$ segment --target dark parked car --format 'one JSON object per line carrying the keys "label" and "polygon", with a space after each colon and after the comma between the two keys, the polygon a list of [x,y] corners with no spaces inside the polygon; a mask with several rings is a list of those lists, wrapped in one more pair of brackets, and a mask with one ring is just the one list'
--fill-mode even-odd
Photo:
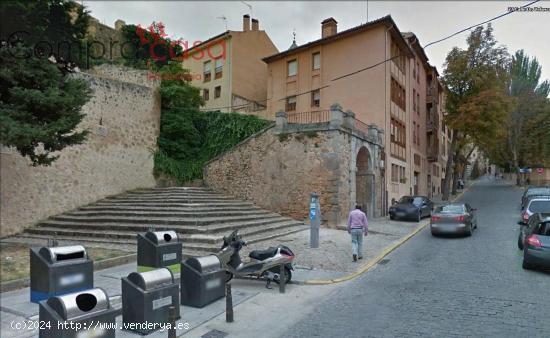
{"label": "dark parked car", "polygon": [[526,231],[523,251],[524,255],[522,267],[525,269],[532,269],[538,267],[550,269],[550,214],[539,214],[534,214],[532,223],[530,219],[530,225]]}
{"label": "dark parked car", "polygon": [[469,204],[459,203],[452,203],[436,207],[432,213],[430,224],[430,228],[432,235],[451,234],[459,234],[471,236],[473,232],[473,230],[477,228],[477,220],[475,214],[476,209],[472,208]]}
{"label": "dark parked car", "polygon": [[519,223],[525,225],[528,221],[531,216],[536,213],[550,213],[550,196],[538,196],[533,198],[527,199],[526,205],[524,209],[522,210]]}
{"label": "dark parked car", "polygon": [[524,209],[526,205],[527,199],[529,196],[540,195],[538,196],[546,195],[550,195],[550,187],[546,186],[535,186],[531,187],[528,187],[524,192],[522,196],[521,203],[521,208]]}
{"label": "dark parked car", "polygon": [[531,216],[528,221],[527,224],[525,224],[518,222],[521,225],[518,237],[518,248],[519,250],[523,250],[526,237],[529,230],[532,227],[538,222],[539,222],[541,217],[550,217],[550,212],[546,212],[548,213],[536,213]]}
{"label": "dark parked car", "polygon": [[403,196],[398,202],[390,207],[389,210],[390,219],[399,219],[404,218],[413,219],[419,221],[424,217],[430,216],[433,208],[433,202],[424,196]]}

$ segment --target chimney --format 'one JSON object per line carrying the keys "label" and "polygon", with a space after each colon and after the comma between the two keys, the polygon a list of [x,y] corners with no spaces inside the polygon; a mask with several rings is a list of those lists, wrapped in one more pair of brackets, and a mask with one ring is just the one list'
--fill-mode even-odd
{"label": "chimney", "polygon": [[322,24],[322,38],[328,37],[336,34],[337,32],[337,22],[334,18],[330,17],[330,18],[323,20],[321,24]]}
{"label": "chimney", "polygon": [[245,32],[250,30],[250,17],[247,13],[246,15],[243,15],[243,31]]}
{"label": "chimney", "polygon": [[114,25],[116,30],[120,30],[126,25],[125,21],[118,19],[120,20],[116,20]]}
{"label": "chimney", "polygon": [[259,21],[256,19],[252,19],[252,23],[251,28],[252,31],[258,31],[259,29]]}

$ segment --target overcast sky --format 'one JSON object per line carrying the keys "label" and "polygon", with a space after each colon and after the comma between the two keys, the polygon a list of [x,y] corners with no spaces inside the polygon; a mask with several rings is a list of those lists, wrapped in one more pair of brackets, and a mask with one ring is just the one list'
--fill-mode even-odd
{"label": "overcast sky", "polygon": [[[321,32],[320,21],[333,16],[338,22],[338,31],[344,30],[386,15],[391,14],[401,32],[411,31],[416,34],[423,45],[506,12],[509,6],[520,6],[531,1],[464,1],[460,2],[444,1],[372,1],[368,2],[368,20],[367,16],[367,1],[344,2],[340,1],[292,1],[288,2],[276,1],[247,1],[252,7],[251,16],[259,20],[261,29],[265,30],[280,51],[286,50],[291,45],[294,28],[298,45],[320,38]],[[240,1],[166,1],[84,1],[84,5],[103,23],[112,27],[116,19],[122,19],[128,24],[132,23],[146,26],[155,21],[164,23],[169,37],[182,38],[191,44],[198,40],[203,41],[224,31],[225,22],[217,17],[226,16],[229,30],[242,30],[242,15],[249,13],[249,8]],[[541,1],[531,6],[548,8],[545,12],[517,12],[499,19],[493,22],[494,32],[497,40],[508,48],[511,53],[523,48],[528,55],[537,57],[543,68],[542,79],[550,79],[550,1]],[[444,42],[428,47],[426,51],[431,64],[437,66],[441,73],[446,55],[453,46],[465,47],[465,37],[469,33],[465,32]]]}

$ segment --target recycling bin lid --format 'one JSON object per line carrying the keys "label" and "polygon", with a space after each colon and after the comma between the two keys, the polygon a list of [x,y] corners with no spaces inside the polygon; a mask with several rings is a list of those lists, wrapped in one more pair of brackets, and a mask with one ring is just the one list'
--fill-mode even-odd
{"label": "recycling bin lid", "polygon": [[47,260],[48,262],[53,263],[78,259],[87,259],[86,249],[80,245],[74,245],[72,246],[50,247],[43,247],[39,250],[39,254]]}
{"label": "recycling bin lid", "polygon": [[162,244],[174,242],[178,242],[178,237],[176,232],[174,231],[148,231],[145,235],[145,237],[151,241],[156,244]]}
{"label": "recycling bin lid", "polygon": [[60,317],[65,320],[70,320],[89,314],[109,309],[110,307],[108,296],[104,290],[100,288],[95,288],[87,290],[81,291],[63,295],[50,297],[46,302],[53,310],[57,312]]}
{"label": "recycling bin lid", "polygon": [[201,273],[206,273],[216,271],[221,268],[221,264],[219,258],[215,255],[206,255],[208,256],[197,257],[193,257],[186,259],[185,263],[197,271]]}
{"label": "recycling bin lid", "polygon": [[140,272],[133,272],[128,275],[127,279],[144,290],[149,290],[166,284],[170,284],[174,282],[174,278],[172,272],[167,268],[161,268],[153,270],[139,273]]}

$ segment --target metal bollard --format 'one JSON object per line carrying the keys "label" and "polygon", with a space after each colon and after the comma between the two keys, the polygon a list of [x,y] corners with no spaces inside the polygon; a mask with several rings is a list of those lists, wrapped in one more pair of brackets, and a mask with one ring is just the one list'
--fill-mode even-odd
{"label": "metal bollard", "polygon": [[281,293],[285,293],[286,281],[286,276],[284,263],[280,265],[280,269],[279,292]]}
{"label": "metal bollard", "polygon": [[176,338],[176,311],[174,306],[170,306],[169,309],[169,319],[170,327],[168,331],[168,338]]}
{"label": "metal bollard", "polygon": [[226,286],[226,322],[230,323],[234,321],[234,317],[232,300],[231,283],[227,283]]}

